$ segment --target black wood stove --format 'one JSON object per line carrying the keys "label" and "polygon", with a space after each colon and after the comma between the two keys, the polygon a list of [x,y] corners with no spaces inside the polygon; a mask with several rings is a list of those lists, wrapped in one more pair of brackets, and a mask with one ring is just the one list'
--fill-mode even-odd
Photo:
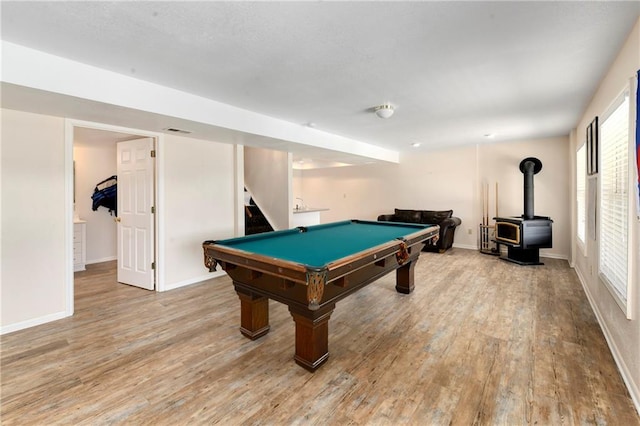
{"label": "black wood stove", "polygon": [[524,176],[524,215],[514,217],[495,217],[495,243],[506,245],[508,249],[508,254],[506,260],[523,265],[541,265],[539,258],[539,248],[552,248],[552,220],[547,216],[534,216],[534,177],[542,168],[542,162],[536,158],[530,157],[522,160],[519,167]]}

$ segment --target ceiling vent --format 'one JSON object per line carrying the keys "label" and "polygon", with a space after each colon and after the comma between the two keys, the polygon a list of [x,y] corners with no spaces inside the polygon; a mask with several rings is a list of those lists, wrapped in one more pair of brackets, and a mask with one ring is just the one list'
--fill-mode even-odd
{"label": "ceiling vent", "polygon": [[162,130],[173,133],[187,134],[191,134],[193,132],[189,131],[171,127],[169,127]]}

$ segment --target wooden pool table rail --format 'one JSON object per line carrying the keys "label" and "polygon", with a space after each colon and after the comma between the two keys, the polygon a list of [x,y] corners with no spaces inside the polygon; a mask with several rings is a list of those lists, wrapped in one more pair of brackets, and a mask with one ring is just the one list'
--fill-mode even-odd
{"label": "wooden pool table rail", "polygon": [[[435,225],[405,236],[331,262],[324,266],[312,266],[255,253],[217,243],[216,241],[207,241],[203,243],[205,267],[211,272],[216,270],[218,263],[226,273],[237,266],[242,266],[250,269],[258,274],[262,273],[304,285],[311,286],[318,274],[324,277],[319,284],[322,288],[310,290],[309,309],[317,309],[321,300],[310,296],[323,292],[323,287],[332,282],[337,285],[341,285],[339,280],[349,274],[372,263],[380,262],[387,257],[395,254],[399,265],[405,263],[408,249],[419,243],[423,244],[428,240],[438,238],[439,227]],[[306,227],[299,227],[300,232],[306,232]]]}
{"label": "wooden pool table rail", "polygon": [[323,267],[315,267],[248,252],[207,241],[203,244],[206,267],[214,271],[218,263],[231,278],[241,303],[240,330],[243,335],[254,340],[266,334],[270,329],[268,300],[271,299],[287,305],[296,325],[295,362],[312,372],[328,359],[328,322],[337,302],[396,269],[396,291],[407,294],[414,290],[414,268],[423,246],[429,239],[438,238],[439,226],[432,226],[408,235],[404,238],[396,239],[329,263]]}

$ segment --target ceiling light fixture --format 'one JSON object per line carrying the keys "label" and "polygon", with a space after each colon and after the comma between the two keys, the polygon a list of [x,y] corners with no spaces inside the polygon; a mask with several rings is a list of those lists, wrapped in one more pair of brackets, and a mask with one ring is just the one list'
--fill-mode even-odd
{"label": "ceiling light fixture", "polygon": [[410,145],[415,148],[416,148],[420,146],[421,144],[419,142],[415,142]]}
{"label": "ceiling light fixture", "polygon": [[488,134],[484,134],[483,136],[488,139],[494,139],[496,135],[493,133],[486,133]]}
{"label": "ceiling light fixture", "polygon": [[387,103],[381,105],[374,108],[376,115],[380,118],[386,119],[391,117],[394,113],[394,108],[391,104]]}

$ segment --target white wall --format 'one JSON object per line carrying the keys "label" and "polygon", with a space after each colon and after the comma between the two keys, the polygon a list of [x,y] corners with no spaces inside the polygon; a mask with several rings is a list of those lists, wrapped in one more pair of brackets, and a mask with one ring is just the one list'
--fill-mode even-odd
{"label": "white wall", "polygon": [[[292,201],[293,207],[300,202],[296,198],[303,198],[302,174],[302,170],[296,169],[292,169]],[[306,205],[306,199],[305,202]]]}
{"label": "white wall", "polygon": [[323,222],[357,218],[375,220],[379,214],[392,213],[394,208],[441,210],[450,209],[462,220],[462,225],[456,230],[455,243],[456,247],[477,248],[478,225],[482,222],[481,182],[489,183],[491,197],[490,214],[495,212],[493,195],[496,180],[499,184],[499,214],[504,215],[521,215],[523,211],[523,174],[518,170],[521,159],[532,156],[538,157],[543,162],[543,170],[534,178],[536,214],[549,216],[553,218],[554,248],[540,251],[542,256],[568,258],[570,247],[569,236],[570,222],[568,137],[473,146],[446,150],[425,152],[415,151],[401,154],[400,165],[388,163],[326,169],[304,170],[294,175],[294,187],[308,205],[321,205],[330,209],[321,216]]}
{"label": "white wall", "polygon": [[189,138],[167,135],[164,141],[164,146],[159,155],[163,156],[164,168],[164,214],[165,276],[165,289],[171,289],[224,274],[219,268],[217,274],[210,274],[203,264],[202,242],[206,240],[230,238],[234,237],[235,219],[235,211],[234,146]]}
{"label": "white wall", "polygon": [[[1,179],[2,191],[1,294],[0,333],[6,333],[61,318],[67,315],[65,295],[67,283],[72,280],[71,219],[64,212],[72,202],[72,193],[65,194],[65,186],[71,187],[72,167],[65,162],[73,156],[65,151],[65,119],[2,109]],[[204,268],[201,243],[205,240],[233,237],[236,227],[236,181],[235,146],[167,135],[160,151],[163,172],[158,176],[163,204],[158,207],[158,214],[162,216],[162,226],[159,232],[164,262],[162,279],[166,290],[197,282],[224,273],[211,274]],[[96,182],[91,182],[91,191]]]}
{"label": "white wall", "polygon": [[75,139],[73,151],[75,168],[75,199],[76,211],[79,217],[87,222],[86,227],[86,260],[88,264],[117,259],[117,253],[116,241],[117,237],[116,223],[106,208],[101,207],[96,211],[92,211],[92,194],[97,183],[117,173],[116,160],[116,145],[115,138],[112,142],[98,141],[86,141]]}
{"label": "white wall", "polygon": [[[213,277],[204,269],[201,258],[201,243],[207,239],[218,239],[234,237],[234,175],[233,146],[171,135],[164,137],[163,151],[158,154],[163,158],[164,170],[164,192],[165,242],[165,289],[171,289]],[[76,174],[76,208],[81,219],[87,220],[87,264],[116,258],[116,225],[113,218],[104,207],[92,212],[91,196],[96,183],[116,173],[116,138],[112,141],[74,141],[74,155]]]}
{"label": "white wall", "polygon": [[292,154],[280,151],[248,147],[244,147],[244,170],[245,186],[252,195],[255,202],[275,230],[289,229],[292,218]]}
{"label": "white wall", "polygon": [[[400,185],[397,190],[398,204],[399,208],[405,208],[435,210],[453,210],[453,215],[462,219],[462,225],[456,229],[454,242],[456,247],[476,248],[477,238],[477,228],[481,221],[479,199],[476,195],[478,188],[477,151],[474,146],[447,150],[442,150],[427,152],[405,152],[401,157],[401,168],[402,172],[397,178],[396,184]],[[394,209],[386,209],[391,214]]]}
{"label": "white wall", "polygon": [[393,188],[394,178],[400,171],[400,165],[389,163],[369,164],[357,166],[302,170],[296,174],[294,187],[299,191],[296,196],[304,199],[306,205],[313,206],[320,206],[330,210],[321,212],[321,223],[352,219],[375,220],[378,214],[388,213],[393,204],[389,202],[390,198],[395,199],[397,188]]}
{"label": "white wall", "polygon": [[[534,176],[534,211],[536,215],[552,217],[553,222],[553,248],[540,250],[541,256],[551,256],[569,259],[571,246],[570,232],[571,228],[571,207],[570,196],[571,180],[569,148],[569,137],[564,137],[529,141],[487,144],[479,147],[479,176],[490,184],[490,192],[493,193],[493,186],[497,180],[499,186],[499,203],[498,208],[500,216],[518,216],[524,213],[523,175],[519,169],[520,162],[527,157],[537,157],[542,163],[542,170]],[[494,203],[490,202],[490,211],[494,212]]]}
{"label": "white wall", "polygon": [[[578,247],[574,236],[572,249],[576,269],[606,337],[613,354],[632,395],[637,408],[640,413],[640,248],[640,224],[638,220],[632,220],[632,225],[629,231],[630,239],[635,242],[636,249],[630,253],[632,259],[631,280],[635,283],[634,290],[629,296],[629,302],[633,307],[633,319],[629,320],[613,298],[609,291],[598,277],[598,241],[587,241],[586,254]],[[570,151],[573,169],[575,172],[575,151],[584,143],[586,126],[597,116],[602,116],[612,102],[624,89],[640,67],[640,19],[639,19],[625,44],[599,86],[594,96],[577,125],[575,132],[576,136]],[[634,178],[633,159],[630,159],[631,182]],[[635,194],[629,193],[630,203],[635,206]],[[575,200],[575,177],[573,183],[571,200]]]}
{"label": "white wall", "polygon": [[0,326],[2,333],[65,317],[65,290],[66,280],[65,263],[71,264],[72,260],[65,257],[65,233],[72,231],[65,229],[65,178],[65,174],[64,119],[3,109],[1,119],[1,147],[2,199],[1,302]]}

